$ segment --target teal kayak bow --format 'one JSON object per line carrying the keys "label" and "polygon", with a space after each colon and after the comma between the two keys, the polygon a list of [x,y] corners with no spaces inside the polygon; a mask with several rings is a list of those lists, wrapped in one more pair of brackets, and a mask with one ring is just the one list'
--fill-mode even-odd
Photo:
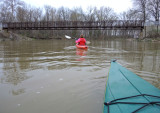
{"label": "teal kayak bow", "polygon": [[132,72],[123,67],[115,61],[111,61],[111,65],[109,73],[107,80],[106,86],[106,90],[104,104],[103,113],[160,113],[160,90],[152,85],[148,82],[144,80]]}

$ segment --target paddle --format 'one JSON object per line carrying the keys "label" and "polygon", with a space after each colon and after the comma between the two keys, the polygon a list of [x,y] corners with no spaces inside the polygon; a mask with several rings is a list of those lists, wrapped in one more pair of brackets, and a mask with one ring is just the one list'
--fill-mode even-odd
{"label": "paddle", "polygon": [[[66,35],[64,36],[68,39],[71,39],[71,37]],[[86,44],[90,44],[90,41],[86,41]]]}
{"label": "paddle", "polygon": [[64,36],[68,39],[71,39],[71,37],[66,35]]}

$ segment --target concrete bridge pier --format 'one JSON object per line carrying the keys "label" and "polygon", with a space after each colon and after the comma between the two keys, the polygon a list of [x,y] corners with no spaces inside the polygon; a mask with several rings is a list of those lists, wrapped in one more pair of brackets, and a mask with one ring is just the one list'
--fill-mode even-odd
{"label": "concrete bridge pier", "polygon": [[0,23],[0,33],[2,30],[2,23]]}
{"label": "concrete bridge pier", "polygon": [[144,29],[141,29],[140,33],[139,37],[140,36],[139,38],[142,39],[146,37],[146,28],[144,26]]}

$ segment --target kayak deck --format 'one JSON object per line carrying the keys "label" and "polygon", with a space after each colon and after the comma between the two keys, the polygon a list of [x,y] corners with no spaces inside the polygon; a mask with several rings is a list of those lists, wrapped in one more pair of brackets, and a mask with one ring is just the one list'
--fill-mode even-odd
{"label": "kayak deck", "polygon": [[152,85],[148,82],[144,80],[132,72],[121,66],[121,65],[114,61],[113,62],[112,60],[110,69],[106,86],[105,100],[104,103],[103,113],[160,113],[160,90]]}
{"label": "kayak deck", "polygon": [[76,44],[76,47],[79,49],[88,49],[88,46],[84,45],[80,45]]}

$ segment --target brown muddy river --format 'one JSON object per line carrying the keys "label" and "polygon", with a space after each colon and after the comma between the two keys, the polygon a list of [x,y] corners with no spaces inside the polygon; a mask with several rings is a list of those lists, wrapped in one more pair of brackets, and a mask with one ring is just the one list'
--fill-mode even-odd
{"label": "brown muddy river", "polygon": [[89,50],[80,50],[76,49],[75,45],[74,40],[34,40],[32,41],[1,41],[0,44],[0,113],[100,113],[102,112],[106,81],[111,59],[117,59],[120,64],[132,71],[155,86],[160,89],[160,42],[143,42],[128,40],[108,40],[98,41],[100,40],[92,41],[89,45]]}

